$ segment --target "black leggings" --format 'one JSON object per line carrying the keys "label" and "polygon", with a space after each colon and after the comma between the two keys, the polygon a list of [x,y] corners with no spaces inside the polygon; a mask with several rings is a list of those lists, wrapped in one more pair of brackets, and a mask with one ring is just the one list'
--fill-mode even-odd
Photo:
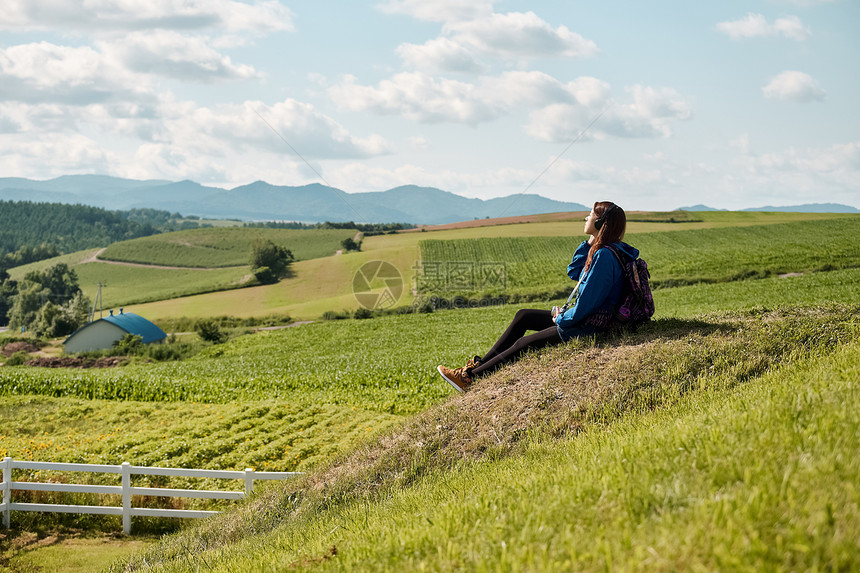
{"label": "black leggings", "polygon": [[[509,326],[493,346],[481,360],[480,366],[471,369],[471,376],[476,377],[491,373],[502,366],[517,359],[528,350],[544,348],[548,346],[556,345],[562,342],[552,318],[551,310],[521,309],[517,313]],[[531,330],[538,331],[525,337],[525,333]]]}

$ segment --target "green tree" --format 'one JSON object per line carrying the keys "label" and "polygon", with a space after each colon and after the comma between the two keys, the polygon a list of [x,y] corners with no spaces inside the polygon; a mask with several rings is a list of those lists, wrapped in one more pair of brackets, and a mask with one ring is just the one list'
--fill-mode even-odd
{"label": "green tree", "polygon": [[45,303],[49,302],[50,298],[50,291],[38,283],[30,281],[22,281],[18,286],[16,294],[12,298],[12,304],[8,314],[10,327],[14,329],[24,328],[29,330],[36,321],[38,316],[39,311]]}
{"label": "green tree", "polygon": [[340,243],[345,251],[360,251],[360,244],[351,238],[346,238]]}
{"label": "green tree", "polygon": [[50,338],[67,336],[71,334],[86,322],[89,314],[90,301],[79,291],[65,304],[59,306],[49,301],[40,308],[32,325],[32,329],[37,336]]}
{"label": "green tree", "polygon": [[7,271],[0,266],[0,326],[8,324],[8,315],[13,303],[12,297],[17,293],[17,281],[10,279]]}
{"label": "green tree", "polygon": [[18,283],[16,293],[11,297],[12,303],[8,315],[10,327],[17,329],[21,327],[34,331],[40,336],[63,336],[72,332],[85,322],[88,313],[89,301],[83,296],[79,287],[76,273],[65,264],[61,263],[47,269],[28,273],[22,281]]}
{"label": "green tree", "polygon": [[221,330],[216,321],[208,319],[201,319],[196,322],[195,326],[195,330],[202,340],[217,344],[225,342],[227,339],[227,334]]}
{"label": "green tree", "polygon": [[251,271],[260,283],[269,284],[276,282],[285,275],[289,266],[294,260],[293,254],[287,249],[276,244],[270,240],[264,239],[256,239],[252,245],[250,256],[250,263]]}
{"label": "green tree", "polygon": [[77,274],[66,263],[60,263],[41,271],[32,271],[24,276],[24,280],[40,284],[49,291],[49,297],[55,301],[66,301],[71,299],[76,293],[80,292]]}

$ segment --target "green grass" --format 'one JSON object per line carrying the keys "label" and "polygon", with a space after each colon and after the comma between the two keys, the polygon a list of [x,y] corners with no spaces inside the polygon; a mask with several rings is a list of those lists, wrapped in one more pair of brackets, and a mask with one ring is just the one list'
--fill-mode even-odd
{"label": "green grass", "polygon": [[[0,459],[6,456],[19,460],[118,465],[126,461],[135,465],[230,470],[242,470],[249,467],[259,471],[307,471],[341,455],[402,420],[398,416],[346,406],[292,400],[271,400],[223,404],[204,404],[185,402],[162,403],[27,396],[0,397]],[[121,519],[117,516],[15,513],[12,527],[23,532],[66,527],[114,532],[122,530]],[[134,477],[134,486],[243,491],[244,483],[240,480]],[[47,471],[15,470],[16,481],[48,481],[108,485],[120,485],[118,475]],[[103,505],[119,505],[119,497],[111,495],[15,492],[13,502]],[[181,509],[224,510],[236,502],[189,499],[144,498],[135,502],[137,507],[171,507]],[[135,531],[167,532],[181,525],[176,519],[137,519]]]}
{"label": "green grass", "polygon": [[12,573],[24,572],[55,573],[84,573],[100,571],[109,566],[112,562],[143,550],[154,542],[153,537],[136,537],[122,540],[108,537],[92,537],[72,536],[68,538],[50,535],[35,540],[6,563]]}
{"label": "green grass", "polygon": [[843,270],[813,273],[782,278],[776,276],[758,280],[747,280],[724,283],[692,285],[658,290],[653,293],[658,316],[666,317],[677,316],[682,317],[704,312],[711,312],[723,310],[739,310],[758,306],[773,307],[792,305],[813,305],[831,301],[851,302],[860,300],[860,267]]}
{"label": "green grass", "polygon": [[299,483],[271,489],[230,515],[221,516],[167,540],[144,556],[148,563],[166,565],[166,572],[205,564],[217,570],[331,569],[336,570],[468,570],[721,569],[738,567],[803,569],[857,566],[855,531],[860,521],[854,484],[860,479],[858,392],[855,381],[860,373],[857,307],[850,309],[799,309],[711,316],[701,321],[656,323],[650,331],[602,345],[571,344],[522,361],[478,385],[473,391],[420,414],[380,439]]}
{"label": "green grass", "polygon": [[[530,304],[478,309],[382,317],[369,320],[322,322],[242,337],[210,349],[192,359],[181,362],[137,365],[105,370],[79,370],[8,367],[0,368],[0,395],[33,394],[87,398],[156,401],[226,402],[269,398],[314,400],[400,414],[416,413],[444,398],[451,391],[439,383],[436,364],[458,364],[473,354],[485,352],[508,323],[516,309]],[[857,301],[858,270],[850,269],[783,279],[777,278],[657,290],[657,317],[690,317],[707,310],[736,309],[797,304],[852,303]]]}
{"label": "green grass", "polygon": [[205,404],[186,402],[163,403],[26,396],[0,397],[0,457],[11,456],[17,459],[73,463],[118,464],[124,461],[139,465],[220,469],[243,469],[249,466],[261,471],[305,471],[352,447],[398,420],[397,416],[347,406],[276,400],[222,404]]}
{"label": "green grass", "polygon": [[[658,321],[635,334],[570,344],[532,356],[498,373],[469,394],[455,397],[434,371],[437,363],[459,364],[469,355],[486,350],[519,307],[535,304],[319,323],[238,338],[182,363],[137,365],[101,371],[0,367],[0,449],[15,456],[109,464],[130,456],[133,463],[221,468],[298,469],[312,472],[300,483],[267,488],[232,514],[202,523],[148,553],[147,562],[165,560],[168,570],[214,566],[223,570],[338,569],[391,570],[428,569],[803,569],[857,566],[838,532],[857,530],[856,494],[839,489],[844,482],[857,483],[857,395],[839,376],[857,380],[858,307],[812,307],[824,303],[857,304],[860,280],[855,242],[857,217],[833,218],[825,224],[834,236],[815,239],[841,246],[822,255],[817,245],[804,250],[806,222],[770,226],[770,232],[685,228],[786,220],[754,214],[703,214],[703,223],[636,223],[653,229],[674,226],[673,233],[644,233],[630,239],[638,247],[647,246],[679,282],[724,280],[758,254],[766,271],[774,274],[793,252],[790,271],[841,268],[784,279],[740,280],[656,290]],[[366,252],[296,263],[303,271],[290,283],[331,302],[362,261],[399,256],[405,262],[424,233],[366,240]],[[787,379],[785,394],[795,396],[794,425],[814,419],[827,392],[822,420],[838,420],[801,435],[799,442],[779,429],[780,401],[731,403],[751,387],[778,388]],[[273,297],[291,287],[284,284],[224,293],[236,308],[278,304]],[[679,243],[711,263],[681,264],[666,255]],[[828,379],[822,391],[804,394],[803,379]],[[818,501],[835,491],[832,520]],[[822,515],[836,526],[830,538],[820,526]],[[780,460],[798,460],[788,479]],[[204,312],[214,312],[208,295],[199,297]],[[692,445],[686,450],[670,441],[676,434]],[[742,248],[730,244],[737,237],[748,238]]]}
{"label": "green grass", "polygon": [[107,285],[102,288],[103,308],[107,309],[126,305],[137,304],[203,293],[241,288],[250,278],[249,267],[238,267],[200,270],[192,269],[168,269],[133,267],[106,263],[92,262],[78,265],[74,267],[84,294],[92,300],[96,297],[98,282]]}
{"label": "green grass", "polygon": [[99,256],[103,259],[109,260],[172,266],[212,268],[247,265],[252,243],[257,239],[267,239],[290,250],[298,261],[333,255],[341,246],[341,240],[354,237],[356,229],[320,229],[298,230],[232,227],[228,228],[198,229],[161,234],[112,244]]}
{"label": "green grass", "polygon": [[[860,263],[860,217],[848,218],[834,218],[823,225],[820,221],[805,221],[768,225],[653,233],[631,234],[625,239],[638,249],[649,265],[653,287],[734,281],[745,278],[757,278],[792,272],[805,272],[859,267]],[[560,292],[571,287],[562,271],[582,237],[512,237],[442,241],[427,240],[420,243],[422,261],[425,271],[419,280],[419,287],[423,293],[450,296],[458,293],[541,294]],[[479,277],[459,281],[453,278],[461,266],[474,273],[478,264],[494,263],[506,266],[507,279],[501,287],[493,287]]]}

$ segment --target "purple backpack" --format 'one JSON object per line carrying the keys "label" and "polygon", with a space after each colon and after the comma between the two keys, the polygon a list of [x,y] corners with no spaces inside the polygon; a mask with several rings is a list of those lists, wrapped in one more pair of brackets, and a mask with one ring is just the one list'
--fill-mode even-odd
{"label": "purple backpack", "polygon": [[609,329],[627,326],[635,326],[641,323],[649,321],[655,310],[653,298],[649,283],[650,274],[645,261],[640,258],[632,259],[621,253],[611,243],[605,245],[613,254],[621,266],[623,272],[621,293],[619,303],[614,312],[606,311],[599,311],[593,314],[587,319],[588,323],[601,329]]}

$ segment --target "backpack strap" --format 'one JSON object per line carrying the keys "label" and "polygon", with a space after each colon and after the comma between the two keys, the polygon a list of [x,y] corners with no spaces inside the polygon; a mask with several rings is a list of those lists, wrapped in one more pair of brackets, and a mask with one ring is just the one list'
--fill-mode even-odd
{"label": "backpack strap", "polygon": [[622,270],[622,273],[626,275],[627,273],[627,268],[622,258],[622,254],[618,250],[618,249],[608,242],[605,247],[609,249],[615,257],[619,264]]}
{"label": "backpack strap", "polygon": [[[632,278],[636,285],[637,289],[641,289],[641,282],[639,274],[639,270],[636,265],[632,265],[632,269],[628,269],[628,266],[623,262],[621,254],[618,249],[611,244],[607,244],[606,246],[615,256],[621,266],[623,275],[626,277],[628,276]],[[635,262],[639,257],[631,259],[631,262]],[[630,270],[633,272],[628,272]]]}

